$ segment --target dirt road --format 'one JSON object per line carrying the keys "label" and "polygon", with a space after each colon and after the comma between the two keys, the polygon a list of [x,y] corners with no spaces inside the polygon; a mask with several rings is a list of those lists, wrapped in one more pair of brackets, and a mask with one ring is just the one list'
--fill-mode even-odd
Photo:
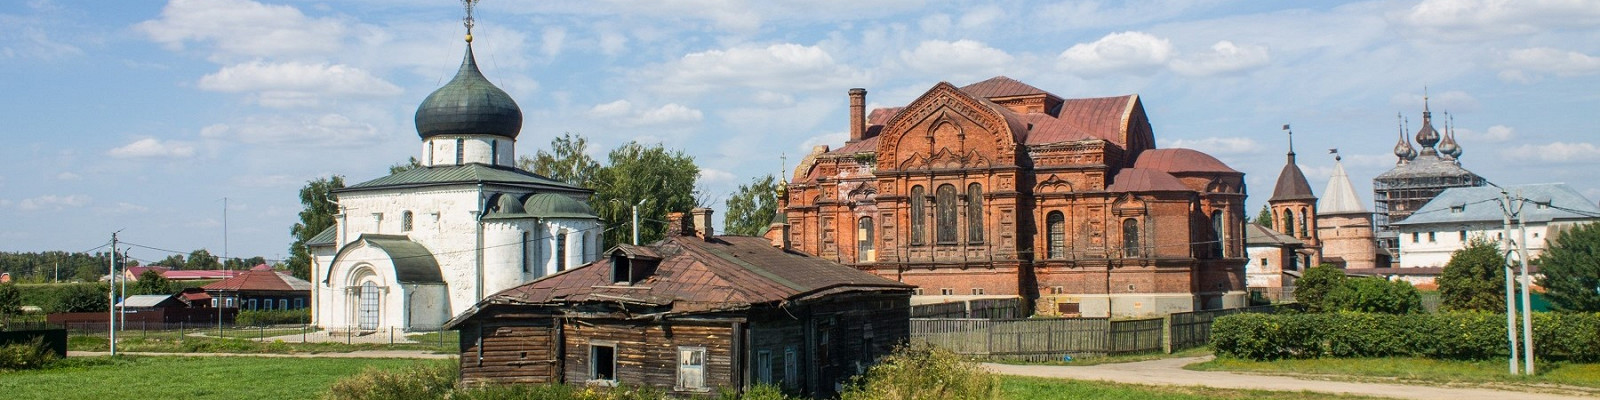
{"label": "dirt road", "polygon": [[1504,400],[1594,399],[1596,398],[1548,393],[1521,392],[1480,388],[1459,388],[1398,384],[1329,381],[1280,376],[1260,375],[1215,371],[1193,371],[1182,369],[1186,365],[1209,360],[1211,356],[1205,356],[1089,366],[1060,366],[984,364],[990,370],[1007,375],[1028,376],[1157,385],[1203,386],[1207,387],[1280,391],[1305,391],[1408,399],[1453,400],[1487,399]]}

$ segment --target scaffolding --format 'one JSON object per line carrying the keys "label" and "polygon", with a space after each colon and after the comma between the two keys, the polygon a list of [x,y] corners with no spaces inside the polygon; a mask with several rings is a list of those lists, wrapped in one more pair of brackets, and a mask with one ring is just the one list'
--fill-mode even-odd
{"label": "scaffolding", "polygon": [[1486,179],[1461,167],[1457,161],[1447,159],[1431,154],[1426,154],[1403,163],[1373,179],[1376,235],[1380,245],[1394,255],[1394,262],[1399,263],[1398,233],[1393,224],[1402,221],[1446,189],[1458,187],[1478,187],[1487,185]]}

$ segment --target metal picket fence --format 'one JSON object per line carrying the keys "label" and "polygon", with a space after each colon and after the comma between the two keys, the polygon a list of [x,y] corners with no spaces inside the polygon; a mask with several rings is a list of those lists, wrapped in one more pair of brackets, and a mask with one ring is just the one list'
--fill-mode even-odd
{"label": "metal picket fence", "polygon": [[1040,361],[1061,360],[1068,356],[1076,358],[1151,352],[1169,352],[1207,345],[1212,321],[1223,315],[1247,312],[1275,312],[1277,308],[1272,306],[1177,313],[1165,316],[1135,319],[1080,318],[998,319],[956,318],[911,318],[911,340],[931,344],[963,355],[992,360]]}
{"label": "metal picket fence", "polygon": [[[408,330],[397,328],[359,329],[321,329],[307,324],[250,325],[203,323],[169,323],[130,321],[118,327],[117,336],[119,343],[125,343],[129,340],[179,340],[187,338],[240,340],[265,343],[303,344],[310,343],[325,343],[377,345],[399,349],[442,351],[455,351],[458,345],[457,332],[440,328]],[[109,339],[110,333],[107,322],[71,322],[59,325],[66,328],[71,336],[86,336]]]}

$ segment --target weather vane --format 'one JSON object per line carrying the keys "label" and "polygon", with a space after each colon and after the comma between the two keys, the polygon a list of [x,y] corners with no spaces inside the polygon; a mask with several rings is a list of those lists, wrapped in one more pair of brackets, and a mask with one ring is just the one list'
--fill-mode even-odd
{"label": "weather vane", "polygon": [[463,19],[463,24],[467,30],[466,41],[470,43],[472,40],[472,30],[475,25],[475,21],[473,15],[473,11],[475,4],[480,0],[462,0],[465,10],[466,15]]}

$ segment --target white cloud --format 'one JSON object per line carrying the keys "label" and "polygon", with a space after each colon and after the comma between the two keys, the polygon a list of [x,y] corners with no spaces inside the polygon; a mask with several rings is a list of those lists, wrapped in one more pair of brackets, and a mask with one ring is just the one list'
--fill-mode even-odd
{"label": "white cloud", "polygon": [[631,102],[624,99],[598,105],[595,106],[589,111],[590,115],[599,118],[614,118],[626,116],[631,112],[632,106]]}
{"label": "white cloud", "polygon": [[310,18],[294,7],[283,5],[269,5],[247,0],[171,0],[163,9],[159,18],[138,23],[132,28],[171,49],[182,50],[188,42],[210,42],[216,47],[213,58],[292,56],[315,54],[331,54],[339,51],[341,38],[345,37],[347,23],[333,18]]}
{"label": "white cloud", "polygon": [[675,103],[670,103],[657,108],[644,110],[635,110],[631,102],[624,100],[618,100],[613,102],[597,105],[590,109],[589,114],[594,117],[607,120],[612,123],[617,125],[634,127],[639,126],[653,126],[687,124],[701,121],[704,115],[701,111]]}
{"label": "white cloud", "polygon": [[720,88],[740,86],[759,89],[780,91],[833,89],[859,83],[864,80],[864,74],[839,63],[825,50],[817,46],[784,43],[761,47],[745,46],[691,53],[665,66],[655,83],[656,89],[676,93],[698,93]]}
{"label": "white cloud", "polygon": [[81,176],[75,173],[68,171],[63,172],[59,173],[54,177],[58,180],[65,181],[74,181],[81,180]]}
{"label": "white cloud", "polygon": [[541,53],[547,57],[553,57],[560,54],[564,45],[566,34],[566,30],[561,27],[547,27],[543,32],[541,43]]}
{"label": "white cloud", "polygon": [[798,147],[799,153],[796,155],[789,155],[789,168],[793,168],[796,162],[811,152],[815,146],[823,145],[827,145],[831,148],[835,148],[849,139],[849,131],[840,131],[838,132],[830,132],[806,138]]}
{"label": "white cloud", "polygon": [[17,203],[18,210],[38,210],[48,208],[57,210],[82,207],[92,203],[92,198],[86,195],[78,195],[77,194],[64,196],[52,195],[45,195],[22,200]]}
{"label": "white cloud", "polygon": [[1166,63],[1173,55],[1173,47],[1169,40],[1142,32],[1130,31],[1109,34],[1094,42],[1076,44],[1058,55],[1058,64],[1062,69],[1084,77],[1092,77],[1116,73],[1140,75],[1152,72]]}
{"label": "white cloud", "polygon": [[1506,54],[1501,64],[1507,69],[1500,74],[1503,80],[1526,82],[1534,79],[1525,72],[1552,74],[1559,76],[1576,76],[1600,73],[1600,58],[1574,51],[1567,51],[1544,47],[1513,50]]}
{"label": "white cloud", "polygon": [[599,44],[602,54],[613,56],[618,55],[626,50],[628,40],[626,36],[620,33],[607,31],[600,33]]}
{"label": "white cloud", "polygon": [[1259,45],[1239,45],[1227,40],[1223,40],[1214,44],[1209,51],[1172,61],[1171,68],[1179,74],[1193,76],[1204,76],[1234,73],[1267,65],[1270,60],[1270,56],[1267,47]]}
{"label": "white cloud", "polygon": [[179,141],[164,141],[154,138],[144,138],[119,147],[108,150],[107,155],[118,158],[186,158],[194,156],[196,152],[195,147],[191,144]]}
{"label": "white cloud", "polygon": [[112,207],[99,210],[98,211],[104,214],[124,214],[141,213],[149,211],[148,207],[124,202],[119,202]]}
{"label": "white cloud", "polygon": [[[1455,90],[1428,94],[1404,92],[1393,95],[1390,100],[1391,105],[1404,109],[1421,109],[1426,107],[1437,112],[1466,111],[1480,109],[1480,103],[1475,97],[1463,91]],[[1437,126],[1443,128],[1445,115],[1435,114]]]}
{"label": "white cloud", "polygon": [[1501,143],[1509,141],[1516,137],[1515,129],[1504,125],[1495,125],[1482,132],[1466,128],[1453,128],[1452,133],[1457,136],[1458,141],[1463,146],[1470,146],[1474,144],[1495,143]]}
{"label": "white cloud", "polygon": [[738,176],[730,172],[707,168],[701,168],[697,180],[699,184],[705,184],[709,185],[716,184],[726,184],[734,182]]}
{"label": "white cloud", "polygon": [[1158,143],[1164,148],[1187,148],[1215,155],[1246,154],[1254,153],[1261,150],[1261,145],[1250,137],[1208,137],[1197,139],[1158,139]]}
{"label": "white cloud", "polygon": [[992,4],[968,10],[962,14],[959,24],[962,28],[967,30],[985,27],[993,23],[1006,17],[1005,10],[996,5]]}
{"label": "white cloud", "polygon": [[340,64],[317,64],[293,62],[281,63],[253,62],[229,66],[201,78],[197,86],[204,90],[224,92],[256,92],[257,101],[267,107],[317,106],[320,98],[328,96],[363,96],[368,97],[393,96],[402,93],[402,89],[359,68]]}
{"label": "white cloud", "polygon": [[228,124],[214,124],[201,129],[201,136],[208,139],[227,140],[253,144],[292,144],[298,146],[353,146],[373,143],[381,137],[377,128],[370,124],[353,120],[341,114],[328,113],[319,115],[284,116],[280,115],[251,117],[239,122]]}
{"label": "white cloud", "polygon": [[1566,162],[1592,162],[1600,158],[1600,146],[1585,142],[1570,143],[1560,142],[1554,142],[1548,144],[1538,145],[1530,144],[1509,148],[1504,151],[1505,155],[1514,159],[1525,160],[1532,160],[1557,163]]}
{"label": "white cloud", "polygon": [[1012,67],[1014,57],[1004,51],[990,47],[981,42],[970,40],[948,41],[931,40],[920,43],[914,50],[901,52],[901,58],[909,67],[948,79],[958,79],[977,76],[986,77],[1002,74],[1006,68]]}
{"label": "white cloud", "polygon": [[1583,0],[1424,0],[1399,16],[1400,22],[1437,38],[1456,40],[1466,40],[1516,34],[1524,34],[1548,31],[1553,28],[1574,28],[1600,25],[1600,2]]}

